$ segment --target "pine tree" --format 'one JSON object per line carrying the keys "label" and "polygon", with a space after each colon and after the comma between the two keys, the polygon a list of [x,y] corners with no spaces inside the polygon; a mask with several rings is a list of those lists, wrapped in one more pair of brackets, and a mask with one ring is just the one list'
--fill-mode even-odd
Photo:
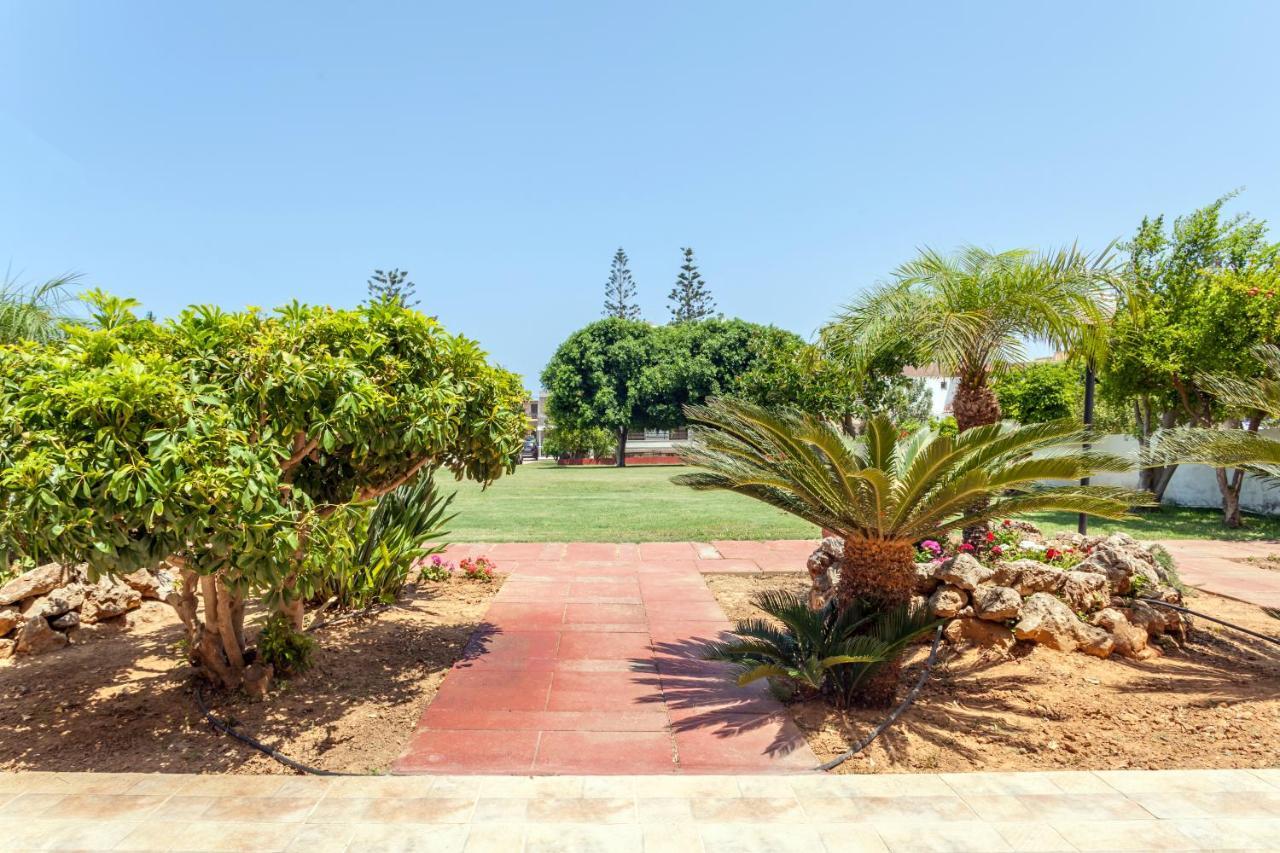
{"label": "pine tree", "polygon": [[412,299],[416,290],[416,285],[407,279],[408,272],[397,269],[386,271],[375,269],[373,276],[368,280],[367,285],[371,301],[379,301],[384,300],[395,301],[406,307],[412,307],[418,304],[416,299]]}
{"label": "pine tree", "polygon": [[694,261],[694,254],[692,248],[683,248],[684,261],[675,286],[669,295],[673,323],[695,322],[712,316],[716,307],[709,290]]}
{"label": "pine tree", "polygon": [[628,257],[620,246],[613,259],[609,278],[607,282],[603,315],[609,317],[615,317],[631,320],[640,320],[640,310],[635,301],[636,287],[628,263]]}

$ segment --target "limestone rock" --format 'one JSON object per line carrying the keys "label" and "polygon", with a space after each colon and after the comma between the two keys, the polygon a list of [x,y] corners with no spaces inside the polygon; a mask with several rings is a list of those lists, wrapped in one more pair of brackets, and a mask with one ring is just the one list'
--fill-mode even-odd
{"label": "limestone rock", "polygon": [[52,590],[42,597],[29,600],[24,606],[22,611],[24,616],[34,616],[39,615],[51,619],[61,616],[81,607],[84,600],[84,585],[77,583],[73,583]]}
{"label": "limestone rock", "polygon": [[994,648],[1007,653],[1017,641],[1011,630],[996,623],[976,618],[955,618],[944,629],[944,638],[953,645],[971,645],[983,648]]}
{"label": "limestone rock", "polygon": [[995,571],[983,565],[970,555],[965,553],[961,553],[939,565],[934,573],[934,577],[946,584],[956,587],[962,590],[971,591],[989,580]]}
{"label": "limestone rock", "polygon": [[1063,578],[1059,593],[1073,610],[1084,612],[1093,612],[1107,605],[1111,597],[1108,581],[1104,575],[1088,572],[1073,571],[1060,572]]}
{"label": "limestone rock", "polygon": [[915,563],[914,567],[916,580],[914,590],[918,594],[929,596],[940,582],[935,575],[936,566],[931,562]]}
{"label": "limestone rock", "polygon": [[109,577],[104,577],[96,584],[87,588],[81,612],[81,621],[89,625],[105,619],[119,616],[141,605],[142,597],[138,591],[121,582]]}
{"label": "limestone rock", "polygon": [[0,588],[0,606],[13,604],[48,592],[63,584],[66,579],[66,573],[62,564],[50,563],[31,570],[11,580]]}
{"label": "limestone rock", "polygon": [[1133,624],[1124,611],[1109,607],[1094,613],[1089,622],[1107,631],[1113,639],[1116,653],[1128,658],[1139,659],[1146,659],[1157,654],[1148,645],[1148,634],[1146,630]]}
{"label": "limestone rock", "polygon": [[18,609],[11,607],[0,607],[0,637],[7,634],[20,623],[21,617]]}
{"label": "limestone rock", "polygon": [[1183,637],[1190,622],[1183,615],[1176,611],[1136,599],[1127,601],[1126,614],[1131,623],[1147,632],[1150,638],[1170,632]]}
{"label": "limestone rock", "polygon": [[1138,542],[1126,534],[1114,534],[1093,545],[1089,556],[1075,567],[1076,571],[1097,573],[1105,576],[1116,594],[1126,594],[1134,590],[1136,576],[1142,578],[1138,585],[1149,588],[1155,587],[1161,583],[1161,578],[1155,558]]}
{"label": "limestone rock", "polygon": [[1021,559],[999,564],[990,579],[990,583],[1013,588],[1021,595],[1025,596],[1040,592],[1056,593],[1061,590],[1066,580],[1065,574],[1061,569],[1030,559]]}
{"label": "limestone rock", "polygon": [[964,590],[948,584],[942,584],[933,594],[929,600],[929,607],[934,615],[940,617],[950,617],[955,616],[968,604],[968,597]]}
{"label": "limestone rock", "polygon": [[145,599],[163,600],[173,588],[177,575],[169,568],[163,566],[155,570],[141,569],[135,572],[120,577],[121,581],[138,592]]}
{"label": "limestone rock", "polygon": [[52,629],[46,619],[40,615],[25,618],[16,635],[16,651],[25,654],[38,654],[67,646],[68,642],[66,635]]}
{"label": "limestone rock", "polygon": [[972,594],[973,607],[977,616],[981,619],[996,622],[1003,622],[1017,617],[1021,611],[1022,599],[1016,590],[1001,586],[979,586]]}
{"label": "limestone rock", "polygon": [[16,640],[10,639],[0,639],[0,660],[4,660],[12,657],[16,651]]}
{"label": "limestone rock", "polygon": [[1104,630],[1081,622],[1067,605],[1048,593],[1035,593],[1024,600],[1020,619],[1014,629],[1016,639],[1033,641],[1057,650],[1069,652],[1078,649],[1103,657],[1108,656],[1114,647],[1114,642]]}
{"label": "limestone rock", "polygon": [[74,611],[71,611],[50,620],[50,626],[56,630],[63,631],[68,631],[79,626],[80,622],[80,614]]}

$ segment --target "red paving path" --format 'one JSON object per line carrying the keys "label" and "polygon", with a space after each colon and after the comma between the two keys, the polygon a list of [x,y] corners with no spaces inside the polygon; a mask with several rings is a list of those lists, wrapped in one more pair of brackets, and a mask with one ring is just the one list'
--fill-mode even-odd
{"label": "red paving path", "polygon": [[[398,773],[593,774],[805,772],[818,762],[780,704],[768,694],[763,683],[742,689],[727,681],[722,666],[699,660],[702,643],[720,636],[731,626],[701,577],[703,571],[760,572],[762,563],[733,555],[733,543],[723,543],[726,551],[693,543],[614,544],[574,543],[453,546],[450,558],[485,553],[509,574],[462,659],[448,674],[394,769]],[[751,543],[770,569],[801,569],[813,542]]]}
{"label": "red paving path", "polygon": [[[397,773],[592,774],[804,772],[817,762],[784,710],[760,684],[749,690],[728,683],[721,667],[699,660],[701,644],[722,635],[731,626],[701,577],[705,573],[751,573],[801,570],[816,542],[807,541],[613,544],[607,543],[521,543],[450,546],[450,558],[488,554],[509,575],[462,659],[449,673],[394,769]],[[1280,550],[1280,544],[1170,540],[1166,542],[1187,584],[1255,604],[1280,607],[1280,572],[1266,571],[1241,561]]]}

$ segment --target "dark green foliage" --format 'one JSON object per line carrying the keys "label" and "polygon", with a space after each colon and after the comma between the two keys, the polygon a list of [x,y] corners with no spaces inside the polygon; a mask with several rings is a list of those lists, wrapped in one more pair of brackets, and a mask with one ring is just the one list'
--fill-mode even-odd
{"label": "dark green foliage", "polygon": [[571,457],[593,457],[602,458],[611,454],[616,444],[616,436],[608,430],[596,427],[577,428],[557,426],[545,433],[542,450],[544,456],[556,458]]}
{"label": "dark green foliage", "polygon": [[613,259],[606,290],[603,314],[607,317],[636,321],[640,319],[640,311],[636,300],[636,288],[633,277],[628,265],[628,257],[620,246]]}
{"label": "dark green foliage", "polygon": [[413,307],[419,303],[413,297],[417,291],[414,282],[408,280],[408,272],[397,269],[393,269],[389,271],[376,270],[367,283],[370,299],[374,301],[388,301],[395,302],[405,307]]}
{"label": "dark green foliage", "polygon": [[429,544],[445,535],[444,525],[453,517],[445,515],[454,495],[442,496],[429,473],[386,494],[372,504],[352,505],[344,512],[330,516],[308,562],[308,570],[313,573],[313,600],[343,609],[359,609],[378,603],[393,603],[400,594],[415,563],[443,550],[443,546]]}
{"label": "dark green foliage", "polygon": [[1078,366],[1060,362],[1036,362],[1012,368],[996,376],[993,386],[998,398],[1003,416],[1023,424],[1040,423],[1074,417],[1081,410],[1083,394],[1083,371]]}
{"label": "dark green foliage", "polygon": [[267,620],[260,635],[257,648],[259,656],[263,662],[271,665],[278,676],[287,676],[303,672],[310,667],[316,644],[312,638],[303,632],[294,630],[287,618],[282,613],[274,613]]}
{"label": "dark green foliage", "polygon": [[683,248],[684,261],[675,285],[668,296],[672,318],[671,322],[675,324],[699,321],[711,317],[715,310],[715,304],[705,281],[702,277],[694,261],[694,251],[690,248]]}
{"label": "dark green foliage", "polygon": [[738,672],[737,683],[742,686],[766,677],[777,687],[803,696],[827,695],[841,705],[848,704],[860,685],[883,665],[899,657],[911,641],[937,626],[926,608],[905,606],[878,613],[859,601],[840,612],[833,599],[819,610],[812,610],[803,596],[783,591],[770,591],[757,596],[752,602],[782,626],[763,619],[740,620],[735,627],[736,641],[708,644],[706,659],[735,663]]}

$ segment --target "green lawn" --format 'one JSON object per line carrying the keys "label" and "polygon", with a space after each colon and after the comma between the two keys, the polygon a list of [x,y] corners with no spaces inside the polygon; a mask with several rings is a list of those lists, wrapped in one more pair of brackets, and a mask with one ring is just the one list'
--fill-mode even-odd
{"label": "green lawn", "polygon": [[[684,469],[678,466],[641,466],[619,469],[598,466],[558,467],[553,462],[518,465],[516,472],[483,491],[471,483],[460,484],[452,509],[459,514],[450,525],[449,541],[457,542],[560,541],[707,541],[715,539],[788,539],[817,537],[817,528],[759,502],[732,493],[698,492],[670,484],[670,478]],[[1250,516],[1244,529],[1232,531],[1222,528],[1218,511],[1169,508],[1141,515],[1138,521],[1122,523],[1091,520],[1091,533],[1124,530],[1143,539],[1212,538],[1239,540],[1280,538],[1280,519]],[[1075,516],[1061,513],[1041,513],[1027,517],[1047,531],[1075,530]]]}

